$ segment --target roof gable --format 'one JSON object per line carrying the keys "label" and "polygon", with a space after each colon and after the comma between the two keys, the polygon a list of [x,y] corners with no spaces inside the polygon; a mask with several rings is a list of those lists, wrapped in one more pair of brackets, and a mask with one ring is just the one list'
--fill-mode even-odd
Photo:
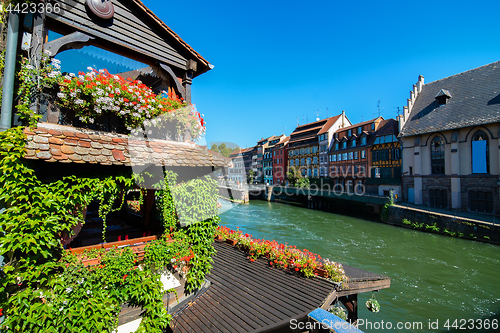
{"label": "roof gable", "polygon": [[[401,132],[401,136],[409,136],[486,124],[500,121],[500,62],[496,62],[429,83],[425,84],[415,101],[414,105],[406,123]],[[440,104],[436,97],[440,94],[449,98],[446,104]]]}
{"label": "roof gable", "polygon": [[[91,15],[84,0],[60,0],[62,10],[58,13],[52,12],[47,12],[48,27],[61,33],[69,33],[75,31],[80,31],[94,38],[90,43],[102,48],[127,53],[133,58],[140,58],[141,61],[151,64],[155,61],[160,61],[181,70],[196,67],[193,76],[198,76],[214,67],[182,39],[139,0],[116,0],[112,2],[114,9],[114,15],[111,19],[104,21]],[[190,59],[194,61],[196,65],[189,63]],[[151,60],[146,62],[145,58]],[[135,55],[130,54],[131,50]]]}

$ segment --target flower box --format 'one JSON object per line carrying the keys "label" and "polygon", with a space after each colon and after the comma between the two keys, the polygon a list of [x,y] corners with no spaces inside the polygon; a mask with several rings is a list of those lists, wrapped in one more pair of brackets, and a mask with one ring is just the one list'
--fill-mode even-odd
{"label": "flower box", "polygon": [[88,259],[82,260],[83,265],[86,267],[90,266],[94,266],[100,264],[100,258],[91,258],[93,259]]}
{"label": "flower box", "polygon": [[237,240],[233,239],[228,239],[230,238],[226,239],[226,243],[230,244],[231,246],[235,246],[237,244]]}
{"label": "flower box", "polygon": [[327,270],[326,270],[322,268],[318,267],[314,269],[314,274],[321,277],[328,277],[328,273]]}
{"label": "flower box", "polygon": [[222,236],[221,235],[217,235],[216,237],[215,235],[215,241],[219,242],[223,242],[224,241]]}

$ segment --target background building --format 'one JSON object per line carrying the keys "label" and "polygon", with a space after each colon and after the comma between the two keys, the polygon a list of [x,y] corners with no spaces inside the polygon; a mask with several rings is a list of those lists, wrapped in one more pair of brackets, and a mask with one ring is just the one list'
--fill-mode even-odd
{"label": "background building", "polygon": [[335,185],[341,185],[345,191],[354,192],[354,185],[366,185],[366,178],[370,176],[371,159],[370,148],[374,140],[374,134],[383,120],[382,116],[377,118],[340,129],[335,133],[329,154],[330,172],[330,177],[333,178]]}
{"label": "background building", "polygon": [[273,184],[277,185],[286,184],[286,176],[288,161],[286,148],[287,148],[290,137],[284,137],[274,146],[272,150],[273,158]]}
{"label": "background building", "polygon": [[499,190],[500,160],[499,148],[500,118],[500,61],[426,84],[422,75],[411,92],[403,117],[406,122],[401,132],[403,147],[403,196],[408,202],[436,207],[466,210],[477,212],[498,214],[500,210]]}
{"label": "background building", "polygon": [[328,121],[318,133],[319,151],[319,160],[320,166],[319,177],[328,177],[329,163],[328,158],[328,154],[329,148],[333,138],[334,133],[340,129],[351,125],[351,123],[346,116],[344,111],[342,111],[342,114],[335,117],[328,118]]}
{"label": "background building", "polygon": [[399,125],[397,120],[393,119],[388,119],[382,121],[374,135],[374,140],[371,149],[371,172],[370,177],[366,179],[366,189],[367,193],[376,194],[382,196],[389,196],[392,190],[396,200],[401,199],[401,146],[398,139],[399,131]]}

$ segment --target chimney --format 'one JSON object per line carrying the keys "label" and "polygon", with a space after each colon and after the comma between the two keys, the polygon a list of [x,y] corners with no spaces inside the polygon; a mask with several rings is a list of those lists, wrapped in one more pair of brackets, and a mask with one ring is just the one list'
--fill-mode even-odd
{"label": "chimney", "polygon": [[345,126],[345,112],[343,109],[342,114],[342,128],[346,127]]}

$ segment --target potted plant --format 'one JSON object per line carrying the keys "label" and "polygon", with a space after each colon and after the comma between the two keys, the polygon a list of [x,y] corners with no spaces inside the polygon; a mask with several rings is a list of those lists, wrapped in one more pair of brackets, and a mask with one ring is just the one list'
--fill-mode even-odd
{"label": "potted plant", "polygon": [[366,303],[367,308],[372,312],[376,313],[380,311],[380,305],[377,300],[376,300],[374,295],[371,296],[373,297],[369,299]]}

